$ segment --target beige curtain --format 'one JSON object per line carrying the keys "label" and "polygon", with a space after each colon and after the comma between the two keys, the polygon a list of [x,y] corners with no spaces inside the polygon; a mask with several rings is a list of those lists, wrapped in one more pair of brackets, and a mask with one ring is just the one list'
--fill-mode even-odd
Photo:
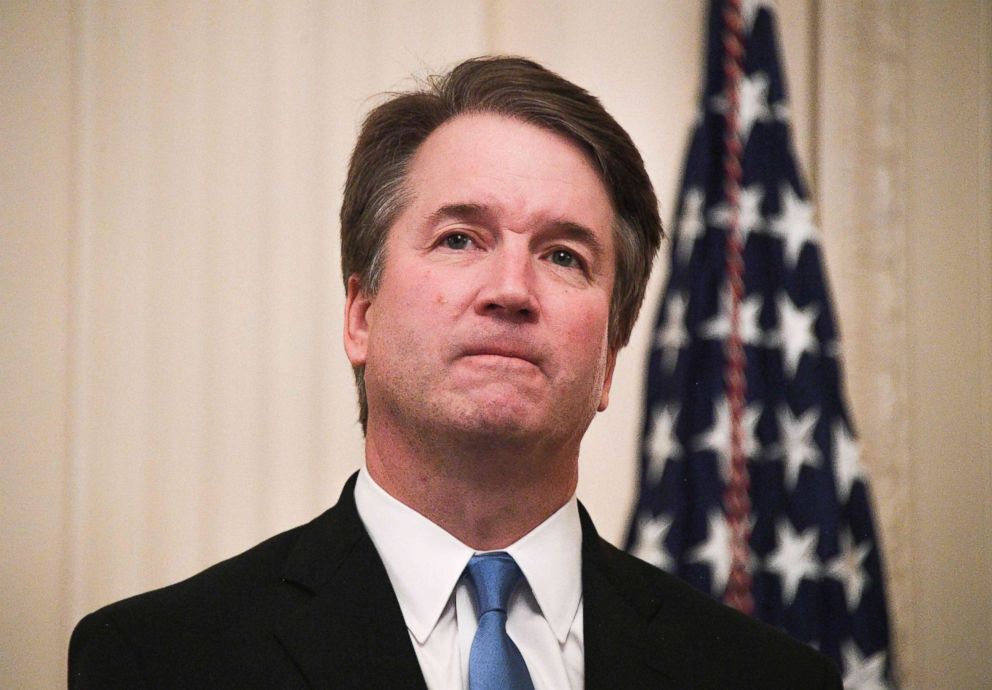
{"label": "beige curtain", "polygon": [[[3,2],[0,6],[0,193],[3,414],[0,424],[0,687],[57,687],[63,683],[67,633],[82,614],[109,601],[185,577],[327,508],[363,456],[351,376],[340,345],[342,298],[336,220],[346,160],[362,115],[380,92],[409,85],[408,78],[484,52],[516,52],[534,57],[598,94],[639,144],[669,217],[699,79],[704,1],[568,3],[482,0],[257,2]],[[863,438],[863,460],[873,481],[888,571],[901,678],[915,687],[980,687],[992,674],[992,512],[992,174],[992,10],[983,0],[938,2],[778,2],[799,155],[813,183],[844,340],[851,404]],[[595,421],[582,448],[580,494],[606,537],[619,542],[633,497],[644,363],[665,264],[656,267],[643,317],[619,362],[610,409]]]}

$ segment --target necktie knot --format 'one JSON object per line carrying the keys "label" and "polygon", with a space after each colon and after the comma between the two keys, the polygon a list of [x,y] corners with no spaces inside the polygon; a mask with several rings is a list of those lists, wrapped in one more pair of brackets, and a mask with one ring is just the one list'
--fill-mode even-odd
{"label": "necktie knot", "polygon": [[509,598],[522,575],[520,568],[509,554],[502,552],[475,555],[469,561],[467,569],[476,590],[480,616],[492,610],[506,611]]}
{"label": "necktie knot", "polygon": [[471,647],[469,661],[469,690],[535,690],[526,665],[519,650],[506,631],[507,609],[509,598],[522,576],[520,569],[509,554],[502,552],[474,555],[468,563],[467,571],[475,587],[479,614],[477,630]]}

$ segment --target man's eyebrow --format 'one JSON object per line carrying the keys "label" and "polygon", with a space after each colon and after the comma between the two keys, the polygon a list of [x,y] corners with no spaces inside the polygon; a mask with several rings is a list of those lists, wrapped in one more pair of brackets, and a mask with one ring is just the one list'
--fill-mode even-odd
{"label": "man's eyebrow", "polygon": [[581,224],[566,220],[553,220],[546,225],[556,234],[559,234],[564,238],[587,245],[596,256],[601,256],[606,252],[606,248],[598,236],[589,228]]}
{"label": "man's eyebrow", "polygon": [[454,203],[444,205],[433,211],[427,218],[428,225],[434,225],[444,220],[451,219],[462,220],[468,222],[473,222],[482,223],[493,218],[494,214],[491,208],[481,204],[471,203]]}
{"label": "man's eyebrow", "polygon": [[[452,219],[473,223],[488,224],[494,223],[497,216],[496,212],[489,205],[467,202],[460,202],[443,205],[428,215],[427,219],[428,225],[432,226],[442,221]],[[584,225],[570,220],[559,218],[554,218],[541,223],[543,232],[581,243],[589,247],[590,251],[597,257],[601,256],[606,253],[606,248],[601,240],[594,231]]]}

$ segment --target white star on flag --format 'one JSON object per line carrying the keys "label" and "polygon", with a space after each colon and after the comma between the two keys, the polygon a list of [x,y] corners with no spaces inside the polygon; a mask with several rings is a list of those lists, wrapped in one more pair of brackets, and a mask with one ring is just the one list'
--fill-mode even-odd
{"label": "white star on flag", "polygon": [[783,457],[785,486],[789,492],[794,490],[803,464],[815,468],[820,466],[822,458],[813,438],[813,433],[819,418],[819,410],[811,408],[798,417],[793,415],[787,403],[778,409],[778,416],[780,435],[779,450]]}
{"label": "white star on flag", "polygon": [[648,443],[650,457],[647,472],[647,478],[650,483],[657,483],[661,479],[667,460],[681,457],[681,447],[675,433],[675,422],[678,412],[678,407],[674,405],[664,405],[656,408],[652,418],[652,426]]}
{"label": "white star on flag", "polygon": [[705,230],[703,207],[705,199],[703,190],[699,188],[692,188],[686,193],[683,203],[683,210],[678,222],[678,240],[677,249],[679,261],[684,265],[688,262],[694,246],[696,238],[702,236]]}
{"label": "white star on flag", "polygon": [[665,319],[657,334],[655,343],[657,347],[661,349],[663,364],[670,373],[676,364],[680,349],[688,343],[688,334],[685,328],[685,315],[687,308],[687,299],[684,293],[673,294],[668,302]]}
{"label": "white star on flag", "polygon": [[771,220],[771,231],[782,239],[784,243],[784,256],[789,269],[794,270],[803,246],[808,242],[818,242],[818,232],[813,219],[813,206],[798,196],[789,184],[783,184],[780,191],[781,214]]}
{"label": "white star on flag", "polygon": [[[731,454],[732,450],[731,427],[731,414],[728,400],[724,396],[715,407],[713,423],[709,429],[696,437],[694,443],[696,450],[712,450],[717,456],[722,478],[728,482],[731,474]],[[757,404],[753,404],[745,409],[742,421],[742,448],[745,458],[752,458],[757,450],[758,444],[755,435],[755,428],[761,411]]]}
{"label": "white star on flag", "polygon": [[851,434],[847,426],[842,420],[838,420],[833,426],[833,436],[834,468],[838,499],[841,504],[847,504],[853,484],[864,476],[859,459],[859,448],[856,440]]}
{"label": "white star on flag", "polygon": [[749,35],[751,31],[758,11],[762,6],[768,6],[767,3],[760,0],[745,0],[742,4],[742,16],[746,31]]}
{"label": "white star on flag", "polygon": [[842,649],[844,672],[843,683],[845,690],[889,690],[890,686],[886,683],[884,675],[886,656],[885,651],[879,651],[867,658],[863,656],[853,641],[844,642]]}
{"label": "white star on flag", "polygon": [[[761,345],[764,339],[759,323],[759,315],[763,303],[761,295],[755,293],[742,301],[739,306],[738,319],[739,331],[742,343],[749,345]],[[729,287],[725,283],[721,291],[720,310],[714,317],[700,325],[700,336],[707,339],[717,339],[722,340],[730,335],[732,300]]]}
{"label": "white star on flag", "polygon": [[[737,218],[737,225],[741,234],[742,246],[746,245],[748,239],[751,233],[764,230],[765,224],[760,208],[764,195],[764,188],[759,184],[752,185],[741,189],[739,199],[739,206]],[[723,202],[713,208],[709,214],[710,224],[728,231],[730,230],[731,210],[727,203]]]}
{"label": "white star on flag", "polygon": [[770,111],[768,103],[768,94],[769,80],[767,75],[763,72],[757,72],[740,80],[740,96],[738,118],[738,130],[742,143],[746,142],[756,121],[766,121],[770,119]]}
{"label": "white star on flag", "polygon": [[820,570],[815,553],[817,537],[816,527],[810,527],[800,534],[793,529],[788,519],[781,519],[777,525],[778,545],[766,561],[765,569],[778,575],[781,583],[783,602],[787,607],[794,601],[800,583],[803,578],[813,579]]}
{"label": "white star on flag", "polygon": [[841,531],[840,540],[840,551],[827,565],[827,574],[842,583],[844,587],[848,610],[853,613],[857,609],[869,578],[863,566],[865,560],[871,549],[871,544],[867,541],[856,546],[849,529]]}
{"label": "white star on flag", "polygon": [[804,352],[816,353],[818,348],[818,342],[813,329],[814,324],[819,314],[819,306],[813,302],[803,309],[798,308],[787,293],[781,291],[776,300],[779,313],[779,323],[778,340],[782,348],[784,368],[790,378],[794,378],[801,357]]}
{"label": "white star on flag", "polygon": [[653,517],[648,514],[638,517],[637,540],[631,551],[633,555],[664,570],[674,571],[674,563],[664,544],[664,540],[673,523],[673,518],[664,514]]}
{"label": "white star on flag", "polygon": [[700,562],[708,565],[711,573],[711,590],[714,596],[721,596],[725,590],[731,568],[730,531],[724,516],[720,510],[714,509],[708,514],[708,527],[706,539],[695,547],[688,556],[689,562]]}

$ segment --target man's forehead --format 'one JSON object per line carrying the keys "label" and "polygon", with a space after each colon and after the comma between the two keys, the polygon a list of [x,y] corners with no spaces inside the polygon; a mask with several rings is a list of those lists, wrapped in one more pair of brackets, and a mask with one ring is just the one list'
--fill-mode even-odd
{"label": "man's forehead", "polygon": [[[538,123],[531,122],[516,116],[484,111],[475,111],[460,114],[448,119],[433,130],[418,146],[411,160],[411,166],[415,167],[426,157],[433,155],[464,155],[479,152],[490,139],[498,143],[503,142],[507,148],[513,148],[513,142],[522,138],[535,142],[539,141],[554,142],[557,146],[572,152],[575,165],[582,165],[601,178],[599,169],[592,154],[582,142],[573,139],[567,134]],[[600,179],[605,191],[608,186]]]}
{"label": "man's forehead", "polygon": [[498,212],[504,216],[516,214],[550,224],[574,224],[603,231],[612,225],[614,211],[610,195],[589,155],[575,143],[562,135],[515,118],[486,113],[459,115],[440,126],[421,144],[408,171],[407,188],[422,215],[434,217],[446,214],[477,217]]}

